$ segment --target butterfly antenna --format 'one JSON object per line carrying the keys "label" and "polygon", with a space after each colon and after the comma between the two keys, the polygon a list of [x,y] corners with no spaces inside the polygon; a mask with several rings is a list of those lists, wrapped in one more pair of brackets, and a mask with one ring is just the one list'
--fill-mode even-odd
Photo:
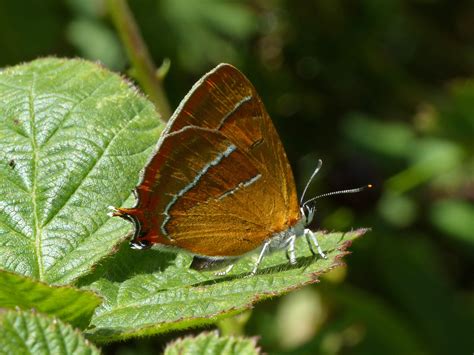
{"label": "butterfly antenna", "polygon": [[[312,181],[322,167],[322,160],[320,159],[318,159],[318,163],[316,167],[308,181],[303,191],[300,201],[300,205],[302,205],[304,198],[306,192]],[[305,202],[304,204],[306,204]]]}
{"label": "butterfly antenna", "polygon": [[325,193],[312,198],[303,203],[303,207],[309,203],[317,199],[324,197],[341,194],[346,194],[357,193],[373,187],[373,185],[369,184],[368,185],[352,189],[342,190]]}

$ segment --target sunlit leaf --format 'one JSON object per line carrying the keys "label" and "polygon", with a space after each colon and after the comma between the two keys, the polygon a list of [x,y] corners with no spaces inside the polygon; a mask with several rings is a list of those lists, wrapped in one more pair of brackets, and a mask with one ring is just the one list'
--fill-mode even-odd
{"label": "sunlit leaf", "polygon": [[[332,233],[328,234],[318,233],[319,241],[328,258],[324,259],[313,257],[304,238],[298,238],[297,245],[298,264],[294,266],[289,264],[284,251],[274,253],[263,260],[257,276],[247,277],[255,261],[252,257],[244,258],[237,264],[230,274],[224,277],[216,276],[214,272],[201,272],[189,269],[191,256],[180,253],[172,263],[167,260],[169,266],[163,266],[159,259],[161,254],[156,252],[156,263],[163,271],[138,274],[120,282],[102,278],[89,286],[104,297],[104,304],[98,308],[91,322],[92,328],[87,332],[91,339],[104,342],[148,334],[153,334],[212,322],[250,307],[257,301],[278,295],[317,281],[319,275],[341,264],[340,258],[346,254],[346,249],[352,240],[366,232],[362,229],[346,233]],[[140,254],[149,252],[138,251],[133,258],[128,254],[118,254],[129,259],[131,266],[136,262],[138,270],[144,270],[140,263]],[[154,267],[152,260],[147,259],[149,271]]]}
{"label": "sunlit leaf", "polygon": [[0,268],[55,284],[66,284],[91,271],[93,265],[106,255],[110,254],[131,228],[123,221],[106,216],[108,205],[122,205],[137,182],[138,175],[158,137],[160,124],[153,106],[122,78],[93,63],[80,60],[65,60],[48,58],[6,69],[0,73]]}

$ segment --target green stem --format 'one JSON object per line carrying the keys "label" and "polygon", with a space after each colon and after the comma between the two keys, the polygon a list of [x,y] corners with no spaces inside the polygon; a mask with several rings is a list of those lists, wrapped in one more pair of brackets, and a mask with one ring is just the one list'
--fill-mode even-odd
{"label": "green stem", "polygon": [[147,47],[143,40],[139,29],[131,12],[126,0],[107,0],[108,9],[117,30],[126,49],[129,58],[132,64],[134,75],[144,91],[154,104],[162,119],[167,122],[171,115],[171,108],[161,81],[158,77],[156,68],[152,60]]}

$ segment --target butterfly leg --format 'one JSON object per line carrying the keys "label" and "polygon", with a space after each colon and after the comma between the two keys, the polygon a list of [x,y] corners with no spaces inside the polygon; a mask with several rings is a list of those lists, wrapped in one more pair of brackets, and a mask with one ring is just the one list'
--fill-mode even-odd
{"label": "butterfly leg", "polygon": [[307,242],[309,248],[311,252],[314,256],[317,254],[314,250],[314,249],[308,234],[305,233],[305,238]]}
{"label": "butterfly leg", "polygon": [[295,265],[297,263],[296,259],[295,250],[295,245],[296,235],[292,235],[289,240],[289,242],[287,252],[287,258],[288,258],[291,265]]}
{"label": "butterfly leg", "polygon": [[235,264],[230,264],[225,270],[221,271],[215,273],[215,276],[224,276],[226,275],[231,271]]}
{"label": "butterfly leg", "polygon": [[267,249],[270,244],[271,240],[267,240],[263,245],[258,258],[250,275],[248,276],[253,276],[256,274],[258,267],[262,260]]}
{"label": "butterfly leg", "polygon": [[322,258],[326,259],[327,257],[322,250],[320,246],[314,233],[309,229],[305,229],[304,232],[305,237],[307,238],[308,244],[310,244],[310,248],[313,254],[315,254],[315,253],[311,245],[311,240],[317,248],[318,253]]}

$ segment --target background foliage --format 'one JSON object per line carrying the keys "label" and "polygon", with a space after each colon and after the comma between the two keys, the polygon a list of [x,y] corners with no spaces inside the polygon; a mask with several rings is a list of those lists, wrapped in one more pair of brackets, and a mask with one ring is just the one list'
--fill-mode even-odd
{"label": "background foliage", "polygon": [[[229,62],[238,66],[257,87],[282,137],[300,188],[307,179],[319,156],[325,161],[324,169],[311,189],[312,194],[371,183],[377,187],[371,192],[319,201],[316,228],[342,230],[370,225],[373,231],[355,244],[346,270],[337,270],[318,285],[257,305],[245,326],[245,335],[260,335],[258,343],[266,352],[311,353],[421,353],[440,354],[471,353],[474,346],[471,333],[474,328],[473,268],[474,242],[474,143],[474,4],[470,1],[414,1],[402,0],[372,1],[303,1],[135,0],[130,4],[156,63],[170,57],[171,68],[164,84],[174,108],[197,78],[219,62]],[[0,2],[0,65],[5,66],[47,55],[78,56],[100,61],[113,70],[126,71],[128,66],[126,57],[102,1],[46,1],[40,2]],[[113,345],[105,351],[152,351],[176,336],[172,335]]]}

